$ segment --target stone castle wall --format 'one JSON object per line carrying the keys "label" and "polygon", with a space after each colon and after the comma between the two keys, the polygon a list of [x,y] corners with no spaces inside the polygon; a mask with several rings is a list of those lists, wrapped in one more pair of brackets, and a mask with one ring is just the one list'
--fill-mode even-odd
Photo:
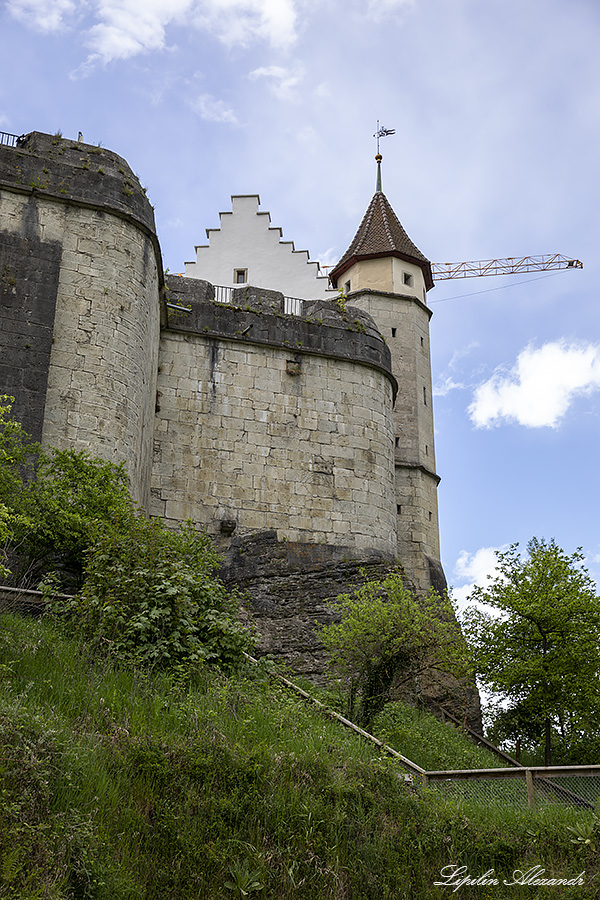
{"label": "stone castle wall", "polygon": [[235,292],[231,306],[214,303],[212,286],[195,279],[168,278],[165,304],[162,265],[151,206],[127,163],[113,152],[34,132],[14,147],[0,146],[0,392],[15,395],[14,413],[32,435],[48,446],[81,449],[125,465],[135,499],[145,511],[175,523],[189,518],[208,529],[225,552],[224,579],[247,590],[262,637],[262,651],[277,653],[315,679],[323,671],[324,657],[314,630],[315,620],[331,622],[330,598],[364,580],[363,567],[374,576],[383,574],[398,556],[409,578],[419,587],[443,583],[437,545],[433,545],[436,478],[426,463],[434,439],[430,405],[423,402],[422,388],[430,386],[426,308],[417,300],[361,290],[362,310],[325,301],[304,304],[301,316],[284,315],[283,295],[246,286]]}
{"label": "stone castle wall", "polygon": [[[390,372],[389,352],[368,318],[358,311],[341,314],[333,303],[317,304],[309,318],[282,316],[282,296],[269,291],[261,294],[270,301],[264,308],[255,303],[244,308],[214,304],[207,294],[211,286],[194,279],[168,278],[169,298],[174,306],[190,305],[190,313],[169,309],[169,323],[161,338],[151,512],[174,522],[190,518],[203,523],[212,535],[228,534],[245,535],[266,530],[276,530],[280,540],[334,544],[358,551],[372,550],[395,556],[396,524],[393,479],[392,407],[396,384]],[[241,300],[251,299],[245,290]]]}
{"label": "stone castle wall", "polygon": [[108,151],[34,132],[17,149],[0,147],[0,236],[2,303],[2,331],[1,390],[15,396],[15,413],[28,430],[48,447],[85,449],[115,462],[125,462],[135,501],[147,507],[149,496],[160,319],[159,292],[162,270],[152,210],[135,176],[122,158]]}

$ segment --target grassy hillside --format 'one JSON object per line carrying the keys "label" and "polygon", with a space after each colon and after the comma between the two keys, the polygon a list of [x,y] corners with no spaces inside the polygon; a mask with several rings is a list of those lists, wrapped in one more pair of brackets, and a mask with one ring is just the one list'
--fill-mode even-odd
{"label": "grassy hillside", "polygon": [[[91,659],[84,646],[59,637],[48,624],[0,616],[0,898],[75,898],[128,900],[188,900],[244,897],[310,900],[399,900],[453,896],[449,889],[433,887],[443,865],[466,865],[474,877],[494,868],[498,878],[539,863],[550,875],[572,877],[585,869],[586,887],[569,890],[557,888],[552,896],[595,897],[599,868],[595,853],[573,845],[566,825],[585,818],[583,813],[514,811],[507,813],[447,801],[436,792],[419,793],[405,784],[399,768],[369,745],[258,672],[227,678],[206,667],[189,678],[184,671],[144,675],[113,666],[111,660]],[[427,767],[455,766],[458,754],[479,754],[446,726],[396,712],[378,724],[391,741],[391,728],[404,729],[400,751]],[[549,897],[549,889],[464,886],[458,897]]]}

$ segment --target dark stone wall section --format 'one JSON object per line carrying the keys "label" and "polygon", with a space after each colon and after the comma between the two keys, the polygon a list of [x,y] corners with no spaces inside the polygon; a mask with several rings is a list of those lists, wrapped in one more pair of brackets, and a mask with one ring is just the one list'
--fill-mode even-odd
{"label": "dark stone wall section", "polygon": [[[327,655],[318,638],[319,626],[335,622],[337,615],[331,604],[339,594],[349,592],[370,580],[382,579],[398,567],[398,560],[373,552],[357,556],[345,546],[278,541],[276,531],[268,530],[251,536],[234,538],[225,554],[220,575],[226,584],[237,587],[246,598],[246,607],[260,635],[258,655],[271,655],[314,683],[324,685],[328,683]],[[422,702],[438,713],[440,706],[448,708],[481,734],[482,728],[478,694],[469,683],[458,681],[451,676],[446,676],[434,683],[423,677],[417,690]],[[441,566],[432,564],[432,579],[437,579],[436,589],[443,590],[446,584]],[[415,702],[414,687],[410,684],[398,690],[398,696]],[[414,590],[414,585],[406,578],[405,584]]]}
{"label": "dark stone wall section", "polygon": [[346,547],[322,544],[278,542],[276,531],[264,531],[250,537],[234,538],[224,558],[221,576],[227,584],[236,586],[248,597],[249,610],[260,634],[259,655],[272,654],[296,671],[317,683],[325,683],[327,655],[318,638],[318,624],[329,624],[336,619],[331,604],[338,594],[348,592],[368,579],[382,578],[395,567],[395,561],[375,552],[358,556]]}
{"label": "dark stone wall section", "polygon": [[33,229],[27,229],[29,236],[13,232],[0,231],[0,393],[14,396],[16,400],[13,409],[15,417],[35,440],[41,440],[44,412],[62,248],[60,242],[43,242],[32,234]]}

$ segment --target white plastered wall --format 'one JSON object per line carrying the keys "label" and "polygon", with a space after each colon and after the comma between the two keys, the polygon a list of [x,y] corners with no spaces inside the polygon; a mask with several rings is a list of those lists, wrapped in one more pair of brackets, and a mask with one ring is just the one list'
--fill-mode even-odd
{"label": "white plastered wall", "polygon": [[328,277],[319,273],[318,263],[309,260],[309,252],[296,250],[292,241],[282,241],[282,229],[271,226],[270,214],[259,209],[260,200],[258,195],[237,195],[232,197],[232,212],[220,212],[220,228],[207,229],[209,244],[196,247],[197,261],[185,263],[185,276],[202,279],[216,285],[240,287],[234,276],[236,270],[246,271],[245,283],[267,289],[281,291],[286,296],[310,300],[335,296],[328,289]]}

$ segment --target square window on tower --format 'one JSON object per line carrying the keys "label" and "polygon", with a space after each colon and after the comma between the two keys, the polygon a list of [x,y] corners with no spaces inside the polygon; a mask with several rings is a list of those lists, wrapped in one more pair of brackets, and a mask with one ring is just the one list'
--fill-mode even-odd
{"label": "square window on tower", "polygon": [[407,272],[403,272],[403,282],[405,286],[413,287],[413,275]]}

